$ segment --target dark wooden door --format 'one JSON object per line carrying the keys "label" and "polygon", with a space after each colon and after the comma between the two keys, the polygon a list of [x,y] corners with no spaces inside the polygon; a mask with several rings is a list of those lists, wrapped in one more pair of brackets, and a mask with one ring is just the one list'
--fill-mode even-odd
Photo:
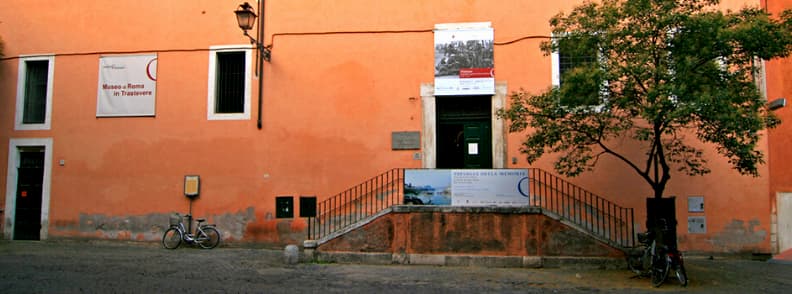
{"label": "dark wooden door", "polygon": [[470,168],[479,168],[483,169],[492,168],[491,109],[491,96],[451,96],[447,97],[437,97],[437,168],[453,169]]}
{"label": "dark wooden door", "polygon": [[492,156],[490,124],[489,122],[472,122],[464,124],[464,168],[477,169],[487,169],[492,168]]}
{"label": "dark wooden door", "polygon": [[16,240],[39,240],[41,227],[42,186],[44,171],[44,152],[34,151],[24,151],[20,153],[20,165],[18,168],[18,176],[14,228],[13,238]]}

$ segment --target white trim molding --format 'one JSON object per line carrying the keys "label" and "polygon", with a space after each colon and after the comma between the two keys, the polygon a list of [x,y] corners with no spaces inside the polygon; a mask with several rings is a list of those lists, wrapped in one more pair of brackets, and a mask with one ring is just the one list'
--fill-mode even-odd
{"label": "white trim molding", "polygon": [[[251,50],[254,50],[253,46],[247,45],[233,45],[211,46],[209,52],[208,86],[207,91],[207,120],[248,120],[251,116],[251,80],[252,76],[251,72],[252,56]],[[221,52],[245,52],[245,58],[244,93],[244,112],[240,113],[215,113],[214,109],[215,101],[216,78],[217,64],[217,53]]]}
{"label": "white trim molding", "polygon": [[[16,101],[15,126],[15,130],[51,130],[51,121],[53,90],[54,72],[54,54],[46,54],[42,55],[34,55],[22,56],[19,58]],[[27,124],[23,123],[24,109],[24,104],[26,91],[27,61],[48,61],[47,82],[45,104],[45,118],[44,123]]]}
{"label": "white trim molding", "polygon": [[[421,133],[422,135],[422,168],[437,168],[437,145],[436,97],[434,94],[434,85],[431,83],[424,83],[420,85],[420,91],[422,106],[423,129]],[[495,114],[499,109],[503,108],[506,103],[508,87],[506,82],[496,82],[496,87],[495,95],[492,95],[491,108],[492,158],[492,164],[493,168],[505,168],[507,151],[506,140],[506,131],[504,121]]]}

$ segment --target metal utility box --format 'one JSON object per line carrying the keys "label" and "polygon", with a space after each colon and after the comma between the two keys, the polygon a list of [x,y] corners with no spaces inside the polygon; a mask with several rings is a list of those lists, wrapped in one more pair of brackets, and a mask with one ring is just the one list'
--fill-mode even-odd
{"label": "metal utility box", "polygon": [[688,219],[688,233],[697,234],[705,234],[706,232],[706,217],[704,216],[689,216]]}
{"label": "metal utility box", "polygon": [[317,199],[315,196],[301,196],[299,199],[300,210],[299,217],[316,217]]}
{"label": "metal utility box", "polygon": [[280,196],[276,198],[276,218],[293,218],[294,214],[294,205],[292,196]]}
{"label": "metal utility box", "polygon": [[704,212],[704,197],[702,196],[689,196],[688,199],[688,211],[691,212]]}
{"label": "metal utility box", "polygon": [[186,175],[184,178],[184,195],[189,198],[195,198],[199,196],[200,192],[200,176],[196,175]]}

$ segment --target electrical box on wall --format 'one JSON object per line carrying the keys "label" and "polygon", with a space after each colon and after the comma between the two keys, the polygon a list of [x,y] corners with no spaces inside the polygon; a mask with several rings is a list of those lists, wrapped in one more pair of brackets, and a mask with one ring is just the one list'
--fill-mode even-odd
{"label": "electrical box on wall", "polygon": [[315,217],[316,215],[317,198],[314,196],[302,196],[299,198],[300,210],[299,217]]}
{"label": "electrical box on wall", "polygon": [[688,233],[695,234],[702,234],[706,233],[706,218],[703,216],[689,216],[688,219]]}
{"label": "electrical box on wall", "polygon": [[704,212],[704,197],[702,196],[689,196],[688,199],[688,211],[691,212]]}
{"label": "electrical box on wall", "polygon": [[293,212],[294,209],[293,198],[292,196],[281,196],[276,198],[276,218],[293,218],[294,213]]}
{"label": "electrical box on wall", "polygon": [[184,195],[189,198],[195,198],[199,196],[200,192],[200,176],[196,175],[186,175],[184,178]]}

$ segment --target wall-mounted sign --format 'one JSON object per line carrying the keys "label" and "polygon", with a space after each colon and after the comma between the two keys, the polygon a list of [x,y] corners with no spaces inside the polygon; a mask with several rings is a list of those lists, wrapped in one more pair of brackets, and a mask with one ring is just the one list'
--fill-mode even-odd
{"label": "wall-mounted sign", "polygon": [[478,143],[468,143],[468,154],[471,155],[478,155]]}
{"label": "wall-mounted sign", "polygon": [[434,67],[435,73],[434,94],[438,96],[443,95],[494,95],[494,33],[489,22],[481,23],[439,24],[435,26],[434,39],[435,46]]}
{"label": "wall-mounted sign", "polygon": [[521,169],[506,169],[480,170],[472,169],[456,170],[434,169],[407,169],[405,173],[404,191],[406,204],[436,205],[473,206],[523,206],[530,205],[529,186],[527,170]]}
{"label": "wall-mounted sign", "polygon": [[157,61],[157,54],[140,55],[102,56],[99,60],[99,72],[96,117],[143,116],[155,116],[155,108]]}
{"label": "wall-mounted sign", "polygon": [[420,132],[416,131],[408,131],[406,132],[392,132],[392,150],[415,150],[420,149]]}

